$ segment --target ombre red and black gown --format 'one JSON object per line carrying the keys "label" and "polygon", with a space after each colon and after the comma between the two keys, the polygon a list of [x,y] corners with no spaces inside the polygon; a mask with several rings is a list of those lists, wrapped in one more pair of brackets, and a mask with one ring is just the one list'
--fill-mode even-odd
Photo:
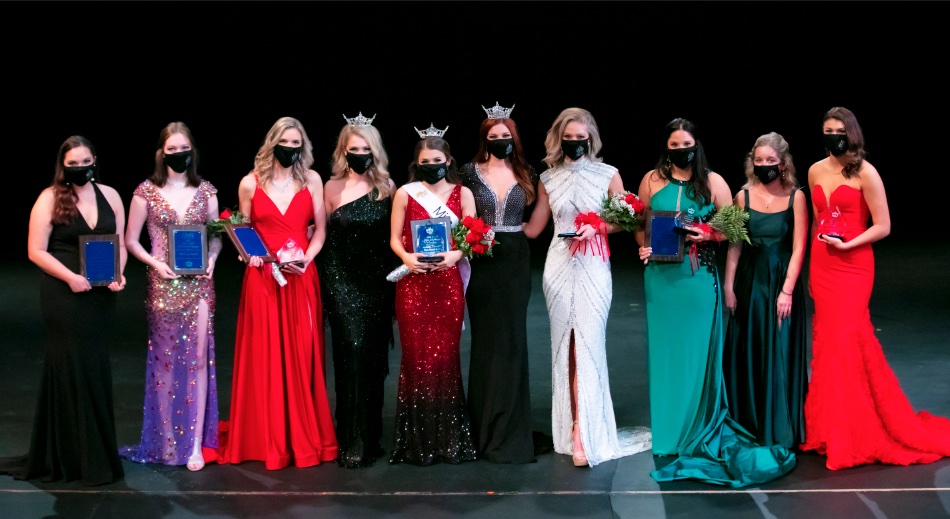
{"label": "ombre red and black gown", "polygon": [[[833,470],[876,462],[899,465],[932,462],[950,454],[950,420],[922,410],[915,412],[885,358],[882,348],[875,335],[868,306],[874,281],[874,257],[870,243],[848,251],[840,251],[814,238],[812,243],[809,280],[814,304],[812,373],[805,404],[806,437],[802,449],[816,451],[827,456],[826,467]],[[823,187],[815,184],[813,198],[819,221],[817,233],[828,233],[829,210],[839,210],[846,223],[844,238],[847,242],[864,232],[870,217],[862,191],[843,184],[834,190],[827,200]]]}
{"label": "ombre red and black gown", "polygon": [[[424,466],[442,462],[454,464],[477,459],[464,397],[460,359],[460,343],[465,304],[462,278],[456,266],[442,271],[407,275],[397,282],[395,305],[401,348],[401,360],[395,421],[394,447],[389,463],[405,463]],[[430,213],[410,196],[408,200],[402,238],[404,249],[413,251],[410,221],[431,218]],[[446,204],[456,215],[461,216],[461,184],[453,189]]]}
{"label": "ombre red and black gown", "polygon": [[[311,261],[303,275],[284,274],[288,284],[279,286],[272,273],[271,264],[246,268],[239,304],[229,421],[220,423],[219,463],[237,463],[249,460],[263,461],[267,470],[277,470],[288,466],[307,467],[337,459],[338,447],[325,385],[324,340],[321,295],[316,265]],[[291,237],[299,244],[308,244],[307,229],[313,218],[312,196],[308,188],[297,192],[283,215],[266,192],[257,187],[249,216],[270,251],[276,253]]]}

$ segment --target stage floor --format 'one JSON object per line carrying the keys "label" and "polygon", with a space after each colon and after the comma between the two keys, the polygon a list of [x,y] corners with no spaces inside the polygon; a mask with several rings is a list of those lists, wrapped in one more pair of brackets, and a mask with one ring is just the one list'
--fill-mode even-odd
{"label": "stage floor", "polygon": [[[529,465],[504,466],[481,461],[425,468],[381,462],[364,470],[343,469],[332,463],[304,469],[265,470],[261,462],[226,465],[211,464],[195,474],[185,468],[124,462],[125,481],[101,487],[17,481],[0,476],[0,518],[121,518],[342,517],[615,518],[784,518],[903,519],[950,517],[950,459],[908,467],[871,465],[838,471],[826,470],[822,456],[800,453],[796,469],[783,478],[758,487],[732,490],[694,482],[656,483],[648,474],[672,458],[656,458],[649,451],[589,468],[574,468],[569,457],[548,452]],[[950,268],[950,245],[900,243],[890,238],[876,245],[877,277],[870,312],[889,361],[914,407],[950,417]],[[27,451],[43,356],[38,290],[39,269],[26,261],[4,264],[0,272],[0,336],[3,354],[0,366],[0,457],[21,454]],[[649,425],[642,267],[629,255],[615,254],[613,261],[614,296],[609,319],[607,351],[611,389],[618,426]],[[146,334],[144,310],[144,266],[130,258],[127,289],[121,296],[120,314],[115,323],[129,339],[112,351],[118,444],[136,444],[140,435]],[[542,257],[534,252],[533,287],[529,311],[530,382],[535,430],[551,434],[551,356],[547,315],[541,288]],[[218,389],[221,419],[228,417],[235,323],[242,268],[226,249],[215,276],[218,301],[216,324]],[[390,354],[391,375],[387,378],[384,447],[390,450],[400,356],[398,345]],[[327,376],[331,407],[335,407],[332,358],[327,346]],[[467,380],[469,336],[467,329],[462,336],[462,372]]]}

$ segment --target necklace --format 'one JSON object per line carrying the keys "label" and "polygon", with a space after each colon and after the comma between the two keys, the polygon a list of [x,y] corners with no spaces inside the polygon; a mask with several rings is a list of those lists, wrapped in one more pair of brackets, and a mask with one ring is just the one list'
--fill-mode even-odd
{"label": "necklace", "polygon": [[167,184],[171,187],[178,190],[182,189],[186,186],[186,182],[184,181],[173,181],[169,180],[168,179]]}
{"label": "necklace", "polygon": [[293,181],[293,176],[289,176],[285,181],[279,184],[272,178],[271,183],[274,188],[277,192],[284,192],[287,188]]}
{"label": "necklace", "polygon": [[771,203],[774,201],[775,196],[773,195],[770,197],[766,198],[763,194],[759,193],[759,196],[764,200],[766,209],[767,208],[769,208]]}

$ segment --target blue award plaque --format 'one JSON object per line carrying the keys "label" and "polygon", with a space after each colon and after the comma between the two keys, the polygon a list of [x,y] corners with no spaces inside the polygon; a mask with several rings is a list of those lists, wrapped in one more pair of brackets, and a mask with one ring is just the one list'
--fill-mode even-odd
{"label": "blue award plaque", "polygon": [[426,255],[419,261],[440,263],[444,257],[440,255],[451,250],[451,232],[452,224],[450,218],[446,217],[410,221],[414,252]]}
{"label": "blue award plaque", "polygon": [[119,234],[110,234],[106,235],[79,235],[81,273],[94,287],[101,286],[107,286],[113,282],[121,280],[119,253]]}
{"label": "blue award plaque", "polygon": [[241,257],[246,264],[252,256],[258,256],[262,257],[265,263],[276,262],[276,257],[269,251],[262,238],[251,223],[246,223],[242,224],[225,224],[225,229],[230,239],[237,249]]}
{"label": "blue award plaque", "polygon": [[652,253],[649,259],[663,261],[684,261],[684,248],[685,234],[680,230],[681,226],[677,218],[679,213],[675,211],[657,211],[647,210],[645,216],[645,239],[644,246],[653,248]]}
{"label": "blue award plaque", "polygon": [[207,231],[205,225],[188,225],[168,224],[169,267],[178,275],[207,275],[208,263],[208,252]]}

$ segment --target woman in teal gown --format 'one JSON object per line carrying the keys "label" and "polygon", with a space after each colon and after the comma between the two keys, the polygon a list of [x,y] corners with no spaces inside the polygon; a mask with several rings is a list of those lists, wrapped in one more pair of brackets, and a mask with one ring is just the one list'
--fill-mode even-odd
{"label": "woman in teal gown", "polygon": [[[671,462],[650,474],[657,482],[690,479],[732,487],[763,483],[784,475],[795,466],[795,455],[783,446],[762,446],[755,444],[752,435],[733,420],[729,413],[722,370],[723,334],[723,315],[716,254],[722,236],[689,225],[683,261],[651,261],[652,248],[645,245],[645,232],[637,232],[640,256],[646,266],[644,280],[648,334],[649,382],[654,456],[678,456]],[[695,125],[679,117],[667,124],[663,152],[656,168],[644,175],[638,194],[648,210],[681,212],[688,224],[706,223],[720,207],[731,204],[731,191],[721,176],[709,170],[701,145],[695,137]]]}

